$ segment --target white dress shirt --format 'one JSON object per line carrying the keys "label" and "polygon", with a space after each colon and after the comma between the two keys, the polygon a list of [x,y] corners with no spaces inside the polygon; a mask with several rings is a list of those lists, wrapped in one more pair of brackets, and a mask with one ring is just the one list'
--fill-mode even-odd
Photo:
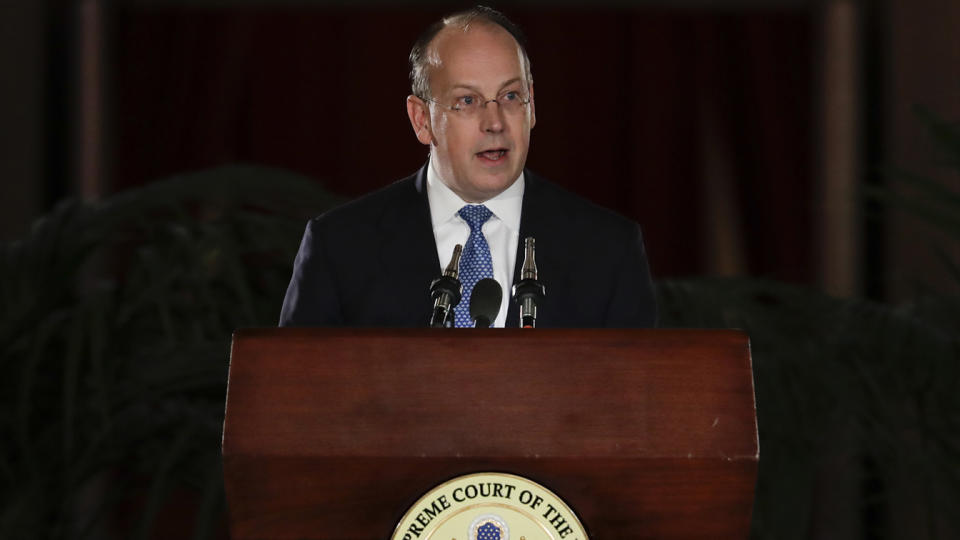
{"label": "white dress shirt", "polygon": [[492,326],[501,328],[505,326],[507,314],[512,304],[510,296],[517,253],[524,186],[524,176],[523,171],[511,186],[495,197],[482,203],[466,203],[442,181],[431,161],[427,169],[427,194],[437,250],[442,272],[450,260],[455,244],[465,245],[470,233],[470,227],[457,213],[466,204],[484,204],[493,214],[483,225],[482,230],[491,252],[494,278],[502,287],[503,295],[499,312]]}

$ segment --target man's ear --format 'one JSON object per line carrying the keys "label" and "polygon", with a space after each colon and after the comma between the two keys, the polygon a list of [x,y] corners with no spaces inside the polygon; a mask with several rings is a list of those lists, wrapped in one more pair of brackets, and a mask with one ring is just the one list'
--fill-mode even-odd
{"label": "man's ear", "polygon": [[425,145],[430,145],[433,140],[432,131],[430,125],[429,110],[427,104],[421,99],[414,95],[409,95],[406,100],[407,113],[413,129],[419,141]]}
{"label": "man's ear", "polygon": [[531,124],[530,123],[531,130],[535,126],[536,122],[535,108],[534,93],[534,87],[532,81],[529,86],[530,92],[530,102]]}

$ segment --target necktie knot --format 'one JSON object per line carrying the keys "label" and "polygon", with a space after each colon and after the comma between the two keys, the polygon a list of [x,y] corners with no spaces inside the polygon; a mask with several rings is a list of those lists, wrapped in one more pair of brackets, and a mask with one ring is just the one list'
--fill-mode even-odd
{"label": "necktie knot", "polygon": [[483,205],[466,205],[460,209],[459,214],[467,223],[470,227],[472,232],[482,232],[482,226],[492,215],[492,211]]}

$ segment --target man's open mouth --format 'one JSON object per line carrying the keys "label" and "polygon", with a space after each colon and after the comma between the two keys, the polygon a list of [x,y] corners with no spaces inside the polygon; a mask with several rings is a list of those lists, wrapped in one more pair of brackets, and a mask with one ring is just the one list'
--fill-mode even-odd
{"label": "man's open mouth", "polygon": [[476,156],[492,161],[498,161],[506,155],[507,151],[506,149],[494,149],[477,153]]}

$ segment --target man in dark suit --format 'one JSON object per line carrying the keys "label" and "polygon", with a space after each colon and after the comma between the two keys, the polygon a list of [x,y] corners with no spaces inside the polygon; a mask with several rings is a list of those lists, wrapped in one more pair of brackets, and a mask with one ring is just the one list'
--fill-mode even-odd
{"label": "man in dark suit", "polygon": [[471,326],[468,309],[473,286],[484,277],[497,279],[505,293],[494,326],[518,327],[519,312],[510,300],[510,285],[520,280],[524,238],[535,237],[538,278],[548,289],[538,311],[538,327],[649,327],[655,325],[656,311],[649,271],[639,225],[581,199],[524,169],[531,131],[536,122],[532,76],[521,33],[507,18],[492,9],[479,7],[447,17],[427,29],[410,53],[413,94],[407,98],[408,116],[418,140],[431,148],[429,161],[418,173],[312,220],[307,226],[281,313],[280,326],[427,326],[432,310],[429,285],[447,263],[456,244],[464,245],[460,268],[464,297],[457,309],[456,326]]}

